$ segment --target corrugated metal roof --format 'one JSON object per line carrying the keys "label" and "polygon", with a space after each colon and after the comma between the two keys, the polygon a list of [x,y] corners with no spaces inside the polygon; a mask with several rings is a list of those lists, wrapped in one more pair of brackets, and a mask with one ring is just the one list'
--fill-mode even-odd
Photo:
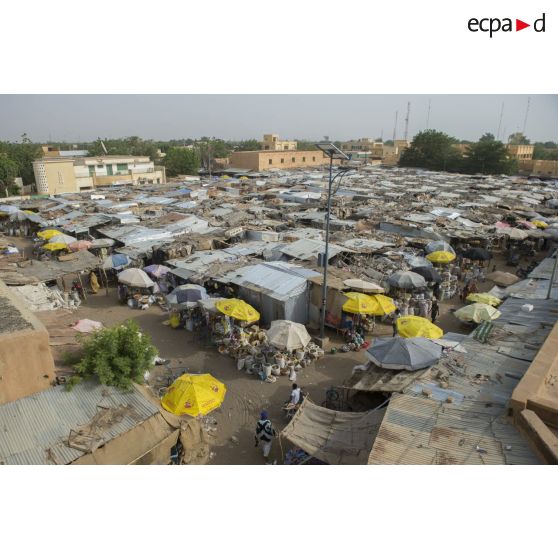
{"label": "corrugated metal roof", "polygon": [[281,269],[272,265],[264,264],[258,264],[256,265],[243,267],[229,272],[220,278],[221,281],[235,284],[247,288],[254,287],[258,290],[268,293],[273,298],[279,300],[287,300],[292,297],[301,294],[307,287],[307,279],[286,268]]}
{"label": "corrugated metal roof", "polygon": [[394,394],[391,399],[388,408],[369,457],[368,464],[535,464],[540,463],[527,443],[513,426],[502,417],[503,409],[498,406],[488,407],[482,404],[472,403],[465,408],[457,407],[452,404],[438,402],[416,396]]}
{"label": "corrugated metal roof", "polygon": [[[76,386],[69,392],[60,386],[0,406],[0,463],[13,464],[36,464],[69,463],[81,456],[84,452],[67,446],[66,442],[71,431],[88,424],[100,409],[109,408],[130,407],[130,412],[125,413],[120,421],[106,427],[100,434],[105,442],[122,434],[159,412],[159,408],[147,399],[136,389],[129,392],[123,392],[115,388],[87,382]],[[49,449],[52,457],[48,457]]]}
{"label": "corrugated metal roof", "polygon": [[[280,250],[286,255],[301,260],[309,260],[313,258],[318,258],[318,254],[325,252],[325,242],[312,239],[301,239],[286,245],[286,246]],[[329,259],[343,252],[353,252],[349,248],[335,244],[329,243],[328,253]]]}

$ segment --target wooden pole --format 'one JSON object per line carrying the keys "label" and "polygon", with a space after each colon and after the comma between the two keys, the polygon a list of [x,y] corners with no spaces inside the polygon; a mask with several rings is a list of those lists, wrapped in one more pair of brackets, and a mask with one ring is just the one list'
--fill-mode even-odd
{"label": "wooden pole", "polygon": [[82,282],[80,273],[76,273],[78,280],[79,283],[82,289],[84,300],[87,300],[87,297],[84,286]]}

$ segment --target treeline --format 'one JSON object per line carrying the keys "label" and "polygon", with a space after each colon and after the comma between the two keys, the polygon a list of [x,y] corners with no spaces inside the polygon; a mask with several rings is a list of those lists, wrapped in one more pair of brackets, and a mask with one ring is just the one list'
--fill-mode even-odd
{"label": "treeline", "polygon": [[457,139],[437,130],[425,130],[414,137],[410,147],[404,151],[400,159],[399,165],[403,167],[417,167],[435,171],[442,171],[475,174],[514,174],[517,170],[517,161],[510,156],[504,143],[495,139],[494,135],[486,133],[476,142],[468,143],[462,151],[455,145],[461,143]]}

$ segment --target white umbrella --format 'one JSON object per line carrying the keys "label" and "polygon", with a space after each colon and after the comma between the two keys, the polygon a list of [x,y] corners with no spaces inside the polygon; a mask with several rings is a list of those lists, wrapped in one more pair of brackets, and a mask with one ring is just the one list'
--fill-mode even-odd
{"label": "white umbrella", "polygon": [[269,343],[274,346],[280,349],[293,350],[303,348],[310,342],[311,338],[304,325],[287,320],[276,320],[271,322],[271,326],[267,333]]}
{"label": "white umbrella", "polygon": [[70,244],[75,242],[78,240],[74,237],[62,233],[60,234],[52,237],[47,241],[50,243],[59,243]]}
{"label": "white umbrella", "polygon": [[526,239],[529,235],[528,231],[523,230],[515,228],[505,228],[501,229],[499,227],[496,231],[496,234],[501,235],[507,235],[510,239],[515,240],[522,240]]}
{"label": "white umbrella", "polygon": [[498,318],[501,314],[501,312],[495,308],[487,304],[479,303],[474,303],[461,308],[454,313],[454,316],[460,320],[466,322],[473,322],[479,324],[484,321],[492,321]]}
{"label": "white umbrella", "polygon": [[148,288],[154,286],[155,284],[144,271],[138,268],[128,268],[118,274],[118,280],[119,282],[132,287],[143,288]]}
{"label": "white umbrella", "polygon": [[343,281],[344,285],[350,288],[365,292],[370,292],[383,293],[384,289],[380,286],[372,282],[367,281],[360,279],[348,279]]}

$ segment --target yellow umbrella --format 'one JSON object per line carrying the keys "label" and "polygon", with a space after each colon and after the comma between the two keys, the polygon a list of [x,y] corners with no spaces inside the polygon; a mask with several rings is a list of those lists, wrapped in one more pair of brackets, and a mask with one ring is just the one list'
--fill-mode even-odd
{"label": "yellow umbrella", "polygon": [[534,225],[538,228],[540,228],[544,229],[548,227],[548,224],[543,221],[537,220],[533,220],[532,223]]}
{"label": "yellow umbrella", "polygon": [[380,294],[370,295],[370,297],[374,302],[374,310],[373,314],[380,316],[390,314],[396,310],[396,306],[391,298]]}
{"label": "yellow umbrella", "polygon": [[405,338],[416,337],[425,337],[431,339],[437,339],[443,336],[443,330],[425,318],[417,316],[406,316],[399,318],[396,322],[397,330],[400,336]]}
{"label": "yellow umbrella", "polygon": [[446,251],[436,251],[426,255],[426,258],[430,261],[434,263],[448,263],[452,261],[456,258],[456,255],[450,252]]}
{"label": "yellow umbrella", "polygon": [[490,305],[495,307],[501,304],[502,300],[494,296],[487,293],[472,293],[466,297],[466,300],[472,302],[476,302]]}
{"label": "yellow umbrella", "polygon": [[475,303],[462,307],[453,314],[460,320],[466,322],[473,322],[479,324],[484,321],[492,321],[496,319],[501,315],[500,311],[487,304],[478,303]]}
{"label": "yellow umbrella", "polygon": [[33,215],[36,213],[30,210],[23,210],[23,213],[29,214],[33,214]]}
{"label": "yellow umbrella", "polygon": [[52,229],[48,229],[40,232],[36,235],[44,240],[48,240],[54,236],[61,234],[60,231]]}
{"label": "yellow umbrella", "polygon": [[43,248],[50,251],[54,251],[66,249],[68,247],[67,244],[59,242],[54,242],[52,243],[47,243],[42,246],[42,248]]}
{"label": "yellow umbrella", "polygon": [[191,375],[193,374],[184,374],[173,382],[161,400],[162,407],[168,411],[176,415],[183,415],[185,414],[196,417],[205,415],[221,406],[226,393],[226,386],[209,374]]}
{"label": "yellow umbrella", "polygon": [[215,303],[216,308],[224,314],[238,320],[246,322],[253,322],[259,320],[260,316],[258,311],[241,299],[231,298],[233,299],[222,299]]}
{"label": "yellow umbrella", "polygon": [[344,304],[342,308],[345,312],[353,314],[374,314],[374,307],[377,306],[370,296],[359,292],[348,292],[343,294],[349,299]]}

